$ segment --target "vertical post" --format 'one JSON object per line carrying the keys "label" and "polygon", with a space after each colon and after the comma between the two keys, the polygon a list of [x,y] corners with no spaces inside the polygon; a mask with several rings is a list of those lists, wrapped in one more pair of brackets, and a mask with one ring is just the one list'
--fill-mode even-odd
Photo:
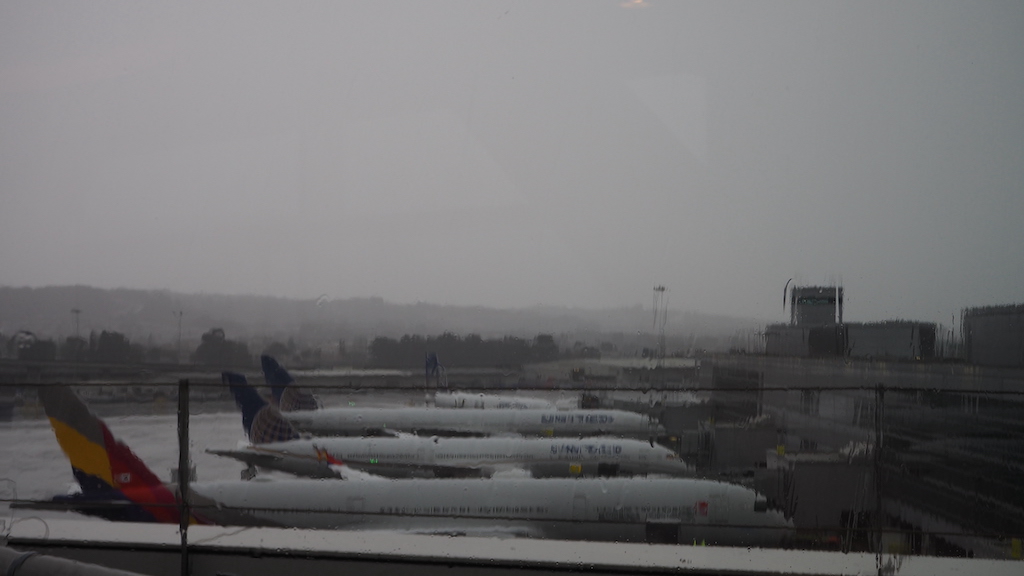
{"label": "vertical post", "polygon": [[81,310],[77,308],[73,308],[70,312],[74,315],[75,323],[75,337],[76,339],[80,338],[80,332],[79,328],[80,326],[79,322]]}
{"label": "vertical post", "polygon": [[181,354],[182,332],[182,321],[183,311],[180,310],[175,312],[171,312],[178,318],[178,336],[176,358],[176,363],[181,364]]}
{"label": "vertical post", "polygon": [[178,473],[179,503],[179,529],[181,537],[181,576],[189,576],[188,544],[187,531],[191,516],[189,505],[189,486],[191,470],[189,459],[189,382],[186,378],[179,381],[178,396],[178,446],[179,450]]}
{"label": "vertical post", "polygon": [[880,576],[882,573],[882,533],[883,529],[882,508],[882,489],[883,485],[882,472],[883,426],[884,386],[880,382],[876,387],[875,421],[874,464],[875,497],[876,503],[874,517],[876,564]]}

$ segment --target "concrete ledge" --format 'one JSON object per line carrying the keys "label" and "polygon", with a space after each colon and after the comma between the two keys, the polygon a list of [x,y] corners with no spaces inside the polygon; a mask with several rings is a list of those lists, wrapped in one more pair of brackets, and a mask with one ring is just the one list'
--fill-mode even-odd
{"label": "concrete ledge", "polygon": [[[843,575],[880,573],[875,555],[868,554],[689,546],[604,543],[412,535],[370,531],[321,531],[261,528],[229,528],[198,526],[189,529],[189,556],[193,575],[301,573],[305,575],[336,574],[342,569],[422,576],[437,574],[508,574],[526,571],[532,574],[560,574],[583,571],[595,574],[724,574],[741,575],[770,574]],[[175,527],[168,525],[112,523],[83,520],[52,520],[22,519],[13,525],[6,544],[22,549],[157,576],[180,574],[180,535]],[[885,572],[909,576],[931,574],[1020,574],[1024,564],[1014,561],[898,556],[885,556],[881,559]]]}

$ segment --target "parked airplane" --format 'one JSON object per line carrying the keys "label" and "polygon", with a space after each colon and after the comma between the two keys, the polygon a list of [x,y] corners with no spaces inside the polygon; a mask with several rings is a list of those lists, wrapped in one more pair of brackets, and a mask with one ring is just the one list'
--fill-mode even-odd
{"label": "parked airplane", "polygon": [[383,408],[345,408],[315,409],[318,401],[306,391],[293,392],[293,379],[273,358],[263,355],[261,362],[267,383],[286,418],[297,431],[320,436],[360,436],[392,432],[406,432],[428,436],[487,436],[499,434],[519,434],[525,436],[593,436],[608,435],[628,438],[651,439],[664,433],[663,427],[646,415],[618,410],[559,410],[555,409],[481,410],[462,411],[423,407]]}
{"label": "parked airplane", "polygon": [[[748,488],[710,480],[617,478],[589,479],[392,480],[375,482],[296,480],[257,482],[230,481],[192,483],[187,498],[192,522],[232,525],[308,528],[378,529],[427,534],[511,535],[550,538],[672,543],[698,541],[710,544],[746,546],[779,544],[792,530],[792,524],[778,512],[767,508],[765,499]],[[39,395],[61,447],[69,459],[83,492],[77,496],[54,498],[76,510],[113,519],[178,523],[180,514],[174,487],[162,484],[156,477],[65,385],[40,386]]]}
{"label": "parked airplane", "polygon": [[542,436],[571,437],[610,435],[629,438],[650,439],[664,434],[664,428],[647,416],[619,410],[556,410],[552,409],[494,410],[451,410],[435,408],[339,408],[314,411],[285,412],[286,419],[298,430],[320,436],[366,435],[389,431],[408,432],[420,435],[475,436],[518,434],[525,436]]}
{"label": "parked airplane", "polygon": [[230,450],[207,450],[213,454],[234,458],[248,464],[247,476],[252,477],[256,466],[311,477],[344,477],[341,464],[357,470],[394,478],[491,476],[500,470],[525,469],[534,477],[623,476],[654,474],[681,476],[693,472],[674,452],[662,446],[637,440],[605,437],[560,439],[544,438],[433,438],[413,436],[365,438],[327,438],[301,439],[276,408],[263,399],[241,374],[226,372],[221,376],[231,391],[242,413],[242,422],[252,445]]}
{"label": "parked airplane", "polygon": [[778,511],[768,510],[764,499],[748,488],[714,481],[689,479],[616,478],[612,479],[586,479],[394,480],[379,482],[332,482],[301,480],[270,482],[218,482],[196,485],[190,502],[196,514],[220,524],[335,529],[371,529],[423,534],[536,537],[557,539],[665,543],[701,542],[712,545],[769,546],[779,545],[793,527]]}
{"label": "parked airplane", "polygon": [[[438,391],[428,396],[428,401],[438,408],[554,409],[558,407],[554,403],[543,399],[504,395],[477,394],[462,392],[446,392]],[[268,355],[261,355],[261,365],[266,383],[270,388],[279,407],[286,412],[297,410],[315,410],[320,408],[318,399],[307,390],[295,386],[293,376],[272,357]]]}

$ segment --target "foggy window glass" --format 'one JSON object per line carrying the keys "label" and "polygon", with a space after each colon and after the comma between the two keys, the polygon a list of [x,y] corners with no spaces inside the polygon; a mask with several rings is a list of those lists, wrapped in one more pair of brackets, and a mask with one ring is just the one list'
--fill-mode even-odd
{"label": "foggy window glass", "polygon": [[[131,570],[213,545],[265,549],[267,558],[235,559],[234,571],[306,569],[273,556],[289,549],[312,562],[342,551],[393,559],[411,556],[525,568],[572,569],[581,559],[622,569],[735,568],[894,571],[911,558],[941,571],[1010,571],[1023,556],[1024,304],[1022,300],[1024,143],[1022,7],[992,2],[926,2],[836,4],[627,1],[506,1],[486,3],[5,3],[0,10],[0,529],[9,545]],[[222,570],[216,559],[194,555],[195,572]]]}

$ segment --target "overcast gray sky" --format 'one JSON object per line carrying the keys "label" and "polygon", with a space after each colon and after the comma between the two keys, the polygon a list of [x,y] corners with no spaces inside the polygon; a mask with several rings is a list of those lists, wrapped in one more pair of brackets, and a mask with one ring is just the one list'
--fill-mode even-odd
{"label": "overcast gray sky", "polygon": [[257,2],[0,2],[0,285],[86,285],[301,297],[381,296],[387,300],[509,307],[549,304],[594,307],[651,304],[654,284],[667,286],[671,308],[781,320],[784,283],[844,283],[848,320],[913,319],[947,321],[964,306],[1024,302],[1024,2],[669,2],[665,1]]}

